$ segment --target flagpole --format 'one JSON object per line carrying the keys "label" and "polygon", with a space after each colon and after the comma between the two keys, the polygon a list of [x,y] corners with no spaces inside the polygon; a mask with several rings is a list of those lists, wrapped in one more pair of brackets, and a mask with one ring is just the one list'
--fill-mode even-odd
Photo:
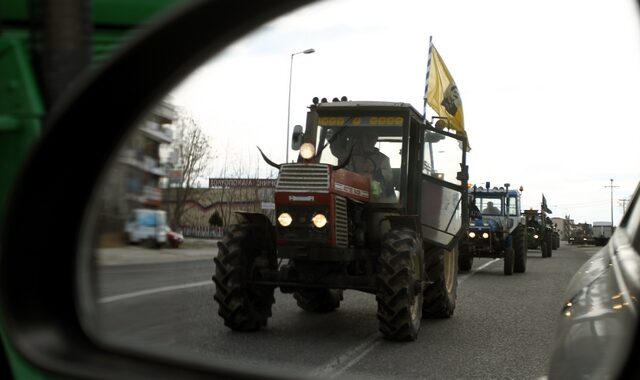
{"label": "flagpole", "polygon": [[425,123],[427,119],[426,113],[427,97],[426,99],[428,88],[429,78],[431,65],[432,55],[432,36],[430,36],[429,41],[428,59],[425,83],[425,87],[423,99],[423,116]]}
{"label": "flagpole", "polygon": [[[432,35],[429,38],[429,45],[428,56],[427,69],[425,83],[425,88],[423,98],[423,114],[424,122],[427,122],[426,108],[427,102],[427,95],[429,79],[431,65],[432,55]],[[432,144],[429,140],[430,165],[432,174],[435,173],[433,151]]]}

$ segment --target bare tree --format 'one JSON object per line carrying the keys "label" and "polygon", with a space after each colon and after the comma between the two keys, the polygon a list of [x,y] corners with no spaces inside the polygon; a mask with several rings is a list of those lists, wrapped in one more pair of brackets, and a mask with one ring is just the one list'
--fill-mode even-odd
{"label": "bare tree", "polygon": [[175,203],[171,220],[171,225],[175,228],[181,225],[181,221],[188,201],[192,200],[193,190],[198,184],[198,180],[202,179],[209,165],[211,157],[211,143],[209,138],[204,132],[196,120],[189,113],[184,110],[178,109],[178,119],[174,122],[175,128],[175,136],[171,146],[176,155],[176,161],[174,165],[183,172],[179,183],[174,184]]}

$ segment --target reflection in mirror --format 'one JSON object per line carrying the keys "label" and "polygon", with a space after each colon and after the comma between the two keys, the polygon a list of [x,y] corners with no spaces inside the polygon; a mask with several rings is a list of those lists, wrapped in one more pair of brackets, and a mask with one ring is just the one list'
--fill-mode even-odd
{"label": "reflection in mirror", "polygon": [[[595,187],[579,178],[574,162],[606,145],[619,147],[612,155],[633,150],[632,141],[592,140],[587,130],[599,128],[591,109],[633,110],[637,102],[639,56],[627,51],[636,49],[637,21],[625,5],[546,1],[532,3],[404,1],[388,2],[354,0],[320,3],[274,21],[212,58],[177,86],[133,129],[112,160],[96,198],[95,299],[88,318],[92,336],[111,345],[199,358],[215,364],[278,369],[294,376],[389,378],[543,377],[546,373],[556,313],[551,299],[522,303],[495,273],[491,259],[478,258],[475,265],[488,275],[457,276],[455,249],[445,251],[414,230],[424,213],[438,213],[430,228],[450,241],[460,227],[460,192],[424,176],[435,176],[457,186],[462,152],[459,140],[425,131],[422,123],[436,114],[421,114],[423,103],[429,34],[454,75],[465,107],[465,122],[472,150],[467,156],[471,184],[501,178],[527,186],[520,208],[539,207],[539,193],[555,194],[553,200],[579,196],[574,189]],[[386,155],[388,162],[353,161],[368,170],[354,171],[335,156],[328,141],[340,126],[321,123],[317,115],[344,119],[346,141],[353,141],[365,130],[346,117],[348,106],[363,101],[384,102],[389,109],[359,115],[387,125],[364,126],[375,131],[372,151]],[[609,81],[587,80],[613,60],[619,65]],[[596,41],[617,41],[607,51],[616,59],[608,60],[593,54]],[[588,170],[609,178],[611,168],[627,167],[593,161]],[[570,276],[565,270],[552,289],[530,293],[560,295]],[[629,112],[623,116],[609,115],[617,126],[640,125]],[[383,180],[391,182],[387,201],[373,202],[374,192],[384,193]],[[505,364],[504,356],[514,345],[522,362]],[[430,187],[441,194],[439,201],[420,198]],[[389,246],[410,258],[396,265]],[[519,276],[525,290],[536,288],[528,276]],[[572,7],[585,6],[585,19],[579,21]],[[299,284],[310,278],[324,286],[304,288]],[[459,359],[481,355],[482,373],[475,362]],[[582,142],[578,148],[564,145],[579,135]],[[495,330],[495,320],[514,325]],[[400,302],[381,288],[402,294]],[[417,340],[406,345],[387,341],[394,340]],[[275,288],[269,284],[285,279],[289,282]],[[571,161],[546,152],[563,152]],[[543,332],[536,321],[549,321]],[[263,161],[258,146],[274,166]],[[384,179],[373,184],[378,171]],[[314,54],[297,54],[313,48]],[[617,95],[593,97],[593,93]]]}

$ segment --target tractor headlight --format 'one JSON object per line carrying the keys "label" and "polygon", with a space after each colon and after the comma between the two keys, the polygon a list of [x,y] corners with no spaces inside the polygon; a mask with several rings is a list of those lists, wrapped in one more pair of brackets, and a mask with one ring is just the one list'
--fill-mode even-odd
{"label": "tractor headlight", "polygon": [[534,235],[533,236],[534,239],[538,239],[540,237],[536,234]]}
{"label": "tractor headlight", "polygon": [[476,237],[476,233],[472,231],[470,232],[469,232],[468,236],[473,239],[474,238]]}
{"label": "tractor headlight", "polygon": [[310,143],[303,143],[300,149],[300,155],[305,159],[310,159],[314,157],[316,152],[314,145]]}
{"label": "tractor headlight", "polygon": [[318,213],[314,215],[312,219],[312,222],[315,227],[319,229],[324,227],[327,223],[327,220],[325,215],[321,213]]}
{"label": "tractor headlight", "polygon": [[278,217],[278,221],[280,225],[284,227],[289,227],[287,226],[291,225],[293,219],[289,213],[283,212]]}
{"label": "tractor headlight", "polygon": [[482,236],[484,239],[488,239],[489,237],[489,233],[485,232],[482,234]]}

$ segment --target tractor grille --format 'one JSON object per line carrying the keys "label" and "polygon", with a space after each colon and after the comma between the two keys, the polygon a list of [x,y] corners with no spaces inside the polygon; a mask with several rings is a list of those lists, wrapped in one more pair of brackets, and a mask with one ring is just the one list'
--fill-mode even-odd
{"label": "tractor grille", "polygon": [[336,223],[336,247],[348,247],[348,222],[347,203],[346,198],[339,196],[335,196]]}
{"label": "tractor grille", "polygon": [[328,165],[316,164],[286,164],[281,167],[276,186],[276,191],[285,192],[328,192],[329,188],[329,169]]}

